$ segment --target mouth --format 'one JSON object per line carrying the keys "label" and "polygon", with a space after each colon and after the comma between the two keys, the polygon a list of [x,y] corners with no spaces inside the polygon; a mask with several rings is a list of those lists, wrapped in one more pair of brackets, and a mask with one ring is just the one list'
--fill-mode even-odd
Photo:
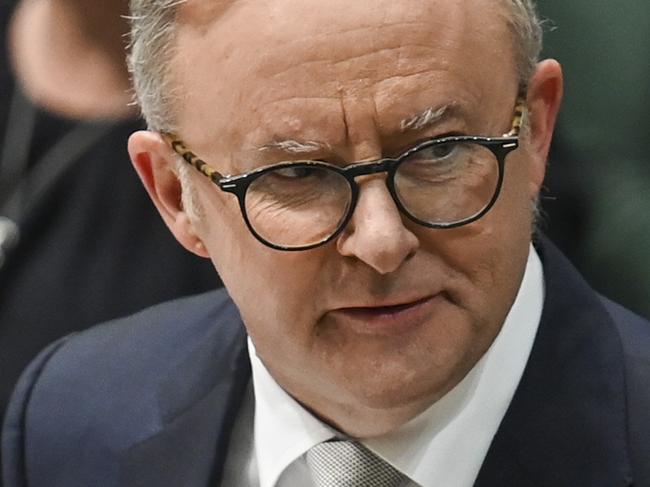
{"label": "mouth", "polygon": [[373,316],[392,316],[423,304],[432,298],[432,296],[427,296],[427,297],[410,302],[400,304],[384,306],[355,307],[345,308],[338,310],[350,315],[362,317],[366,315]]}
{"label": "mouth", "polygon": [[413,301],[389,305],[340,308],[332,312],[337,318],[341,318],[352,325],[362,333],[401,333],[412,329],[422,324],[429,317],[432,307],[437,300],[444,299],[443,293],[423,297]]}

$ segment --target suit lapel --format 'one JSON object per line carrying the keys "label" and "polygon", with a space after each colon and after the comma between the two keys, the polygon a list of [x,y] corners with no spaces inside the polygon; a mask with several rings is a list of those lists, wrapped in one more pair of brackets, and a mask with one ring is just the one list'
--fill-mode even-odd
{"label": "suit lapel", "polygon": [[[237,315],[233,314],[237,326],[215,327],[212,333],[205,338],[201,347],[176,369],[176,373],[162,385],[158,397],[162,427],[143,441],[129,448],[122,457],[120,463],[120,485],[126,487],[204,487],[218,484],[221,477],[231,432],[250,377],[250,366],[247,352],[245,331]],[[234,323],[225,318],[222,323]]]}
{"label": "suit lapel", "polygon": [[475,485],[479,487],[512,485],[521,486],[572,486],[609,487],[630,485],[631,478],[627,447],[623,360],[619,337],[599,299],[560,253],[548,241],[542,241],[542,250],[547,294],[539,330],[524,374],[506,415],[494,439]]}

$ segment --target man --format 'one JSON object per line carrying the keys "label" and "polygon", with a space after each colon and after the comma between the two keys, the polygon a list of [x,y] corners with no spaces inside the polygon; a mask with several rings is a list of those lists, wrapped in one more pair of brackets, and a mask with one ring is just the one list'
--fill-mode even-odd
{"label": "man", "polygon": [[594,293],[548,242],[531,247],[535,203],[544,175],[546,157],[562,92],[562,72],[556,61],[537,62],[541,36],[531,3],[512,0],[348,1],[281,1],[198,2],[133,2],[132,66],[139,100],[152,131],[134,134],[128,144],[132,160],[160,214],[181,244],[213,262],[228,290],[169,304],[55,343],[34,362],[17,388],[4,430],[7,486],[170,486],[419,485],[423,486],[648,485],[649,324]]}

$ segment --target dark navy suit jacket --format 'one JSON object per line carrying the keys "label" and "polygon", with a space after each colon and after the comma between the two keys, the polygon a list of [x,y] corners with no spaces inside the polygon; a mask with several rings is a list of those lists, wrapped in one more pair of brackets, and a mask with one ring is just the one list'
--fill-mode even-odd
{"label": "dark navy suit jacket", "polygon": [[[250,378],[245,332],[237,310],[223,290],[158,306],[134,316],[67,337],[46,349],[24,374],[14,394],[5,425],[3,442],[5,487],[202,487],[219,485],[234,420]],[[546,298],[541,323],[523,378],[486,457],[476,487],[541,486],[589,487],[650,486],[650,324],[594,293],[558,251],[546,242],[540,248],[545,274]]]}

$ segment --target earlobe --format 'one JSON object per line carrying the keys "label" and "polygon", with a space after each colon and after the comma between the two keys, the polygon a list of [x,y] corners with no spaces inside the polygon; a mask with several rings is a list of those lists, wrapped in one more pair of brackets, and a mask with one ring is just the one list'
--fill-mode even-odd
{"label": "earlobe", "polygon": [[546,60],[539,63],[529,85],[527,99],[529,114],[529,120],[530,136],[529,140],[530,154],[533,159],[531,181],[538,190],[543,182],[548,154],[563,94],[563,78],[561,66],[554,60]]}
{"label": "earlobe", "polygon": [[128,149],[132,163],[153,203],[167,226],[181,245],[191,252],[202,257],[208,257],[207,251],[201,240],[197,235],[192,220],[183,207],[182,200],[182,187],[175,169],[174,154],[159,134],[151,131],[140,131],[130,135]]}

